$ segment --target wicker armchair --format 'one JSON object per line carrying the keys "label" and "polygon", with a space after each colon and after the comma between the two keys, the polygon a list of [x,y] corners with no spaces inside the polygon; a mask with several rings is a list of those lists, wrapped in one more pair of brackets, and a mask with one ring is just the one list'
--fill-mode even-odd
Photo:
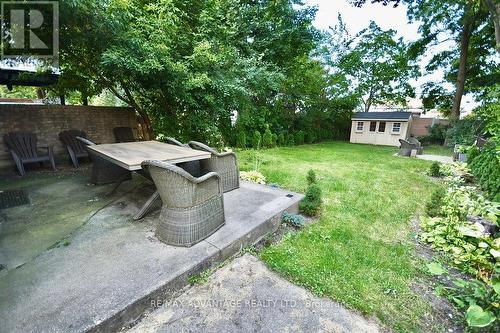
{"label": "wicker armchair", "polygon": [[[125,179],[131,179],[131,172],[103,158],[90,149],[87,149],[92,165],[91,178],[90,182],[94,184],[101,185],[115,182],[128,176],[129,177]],[[86,147],[87,146],[95,145],[96,144],[88,139],[77,136],[76,139],[80,142]]]}
{"label": "wicker armchair", "polygon": [[155,184],[158,192],[163,203],[156,232],[157,237],[164,242],[171,245],[189,247],[208,237],[225,224],[222,188],[220,178],[214,171],[196,179],[184,170],[174,165],[158,161],[144,161],[141,166],[149,173]]}
{"label": "wicker armchair", "polygon": [[[11,132],[4,135],[4,141],[15,163],[19,173],[22,177],[26,174],[24,164],[35,163],[41,163],[45,161],[50,162],[52,169],[56,172],[53,150],[53,146],[49,145],[38,145],[38,142],[36,134],[29,132],[22,132]],[[40,152],[43,148],[44,152]]]}
{"label": "wicker armchair", "polygon": [[398,155],[403,156],[410,156],[413,149],[417,149],[417,145],[415,144],[413,144],[405,140],[401,139],[399,139],[400,145],[400,147]]}
{"label": "wicker armchair", "polygon": [[164,139],[164,142],[168,144],[176,145],[182,147],[190,148],[189,144],[185,144],[181,142],[176,139],[171,137],[168,137]]}
{"label": "wicker armchair", "polygon": [[[186,171],[192,175],[192,176],[197,177],[201,176],[200,161],[197,160],[195,161],[186,162],[175,164]],[[170,144],[175,145],[186,148],[192,148],[188,145],[190,144],[185,144],[171,137],[164,138],[164,142]]]}
{"label": "wicker armchair", "polygon": [[194,141],[189,142],[189,144],[193,149],[203,150],[211,153],[211,159],[200,160],[201,173],[210,172],[215,172],[221,176],[223,192],[227,192],[239,188],[239,170],[236,156],[233,152],[220,153],[204,144]]}
{"label": "wicker armchair", "polygon": [[78,158],[85,158],[89,157],[85,144],[75,138],[80,137],[85,138],[87,134],[83,131],[79,130],[66,130],[59,133],[59,138],[67,150],[73,165],[76,169],[79,167],[79,163]]}
{"label": "wicker armchair", "polygon": [[130,127],[116,127],[112,129],[117,143],[126,142],[135,142],[136,140],[134,136],[133,129]]}
{"label": "wicker armchair", "polygon": [[411,144],[415,144],[416,146],[418,156],[423,154],[423,148],[421,144],[416,138],[412,137],[409,137],[407,141]]}

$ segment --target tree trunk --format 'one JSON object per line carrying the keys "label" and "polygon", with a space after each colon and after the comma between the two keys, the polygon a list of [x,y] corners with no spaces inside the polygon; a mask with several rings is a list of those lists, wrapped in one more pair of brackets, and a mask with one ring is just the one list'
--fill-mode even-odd
{"label": "tree trunk", "polygon": [[153,130],[150,118],[146,111],[136,102],[131,92],[128,88],[124,82],[120,82],[122,87],[128,100],[128,104],[136,110],[139,115],[140,124],[141,126],[143,139],[148,140],[154,139]]}
{"label": "tree trunk", "polygon": [[150,140],[154,138],[152,124],[148,114],[144,109],[140,107],[133,97],[131,93],[124,82],[121,83],[122,88],[126,95],[124,96],[118,92],[111,81],[103,77],[103,79],[107,86],[115,96],[126,103],[136,111],[139,115],[138,120],[141,130],[142,138],[146,140]]}
{"label": "tree trunk", "polygon": [[364,103],[365,105],[364,112],[369,112],[372,102],[373,96],[373,89],[370,89],[370,92],[368,97],[365,103]]}
{"label": "tree trunk", "polygon": [[496,0],[483,0],[491,15],[494,24],[495,32],[496,48],[498,53],[499,52],[500,54],[500,1]]}
{"label": "tree trunk", "polygon": [[37,97],[38,99],[42,99],[42,100],[46,98],[46,94],[44,90],[42,88],[38,88],[36,89]]}
{"label": "tree trunk", "polygon": [[467,69],[467,62],[469,46],[471,35],[474,28],[475,23],[476,19],[476,14],[471,12],[473,9],[472,5],[469,3],[468,7],[465,12],[464,15],[463,29],[461,34],[460,47],[460,54],[458,74],[457,73],[456,90],[452,108],[451,113],[451,117],[455,119],[460,119],[460,113],[461,101],[464,93],[464,89]]}

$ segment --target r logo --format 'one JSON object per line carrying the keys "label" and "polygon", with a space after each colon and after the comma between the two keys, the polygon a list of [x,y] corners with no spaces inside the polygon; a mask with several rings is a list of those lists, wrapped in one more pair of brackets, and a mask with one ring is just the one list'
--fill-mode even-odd
{"label": "r logo", "polygon": [[27,2],[19,1],[3,1],[1,6],[2,22],[2,59],[8,58],[22,60],[48,60],[52,62],[52,66],[57,67],[58,63],[58,36],[59,30],[58,2],[52,1],[31,1]]}

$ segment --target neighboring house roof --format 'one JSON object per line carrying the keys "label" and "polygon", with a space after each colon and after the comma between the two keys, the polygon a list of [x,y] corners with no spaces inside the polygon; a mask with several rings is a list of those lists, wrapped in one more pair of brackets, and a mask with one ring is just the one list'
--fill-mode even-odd
{"label": "neighboring house roof", "polygon": [[410,118],[412,114],[411,112],[357,112],[359,113],[354,113],[352,120],[386,120],[391,121],[395,120],[402,121],[408,121]]}

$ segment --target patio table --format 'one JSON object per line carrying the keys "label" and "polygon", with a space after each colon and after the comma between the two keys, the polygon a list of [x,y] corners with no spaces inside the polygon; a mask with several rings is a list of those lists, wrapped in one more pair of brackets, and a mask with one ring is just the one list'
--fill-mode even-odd
{"label": "patio table", "polygon": [[[207,159],[212,155],[208,152],[202,151],[154,141],[141,141],[139,142],[131,142],[93,145],[87,147],[103,158],[128,170],[137,172],[149,179],[149,175],[142,169],[141,163],[146,160],[155,160],[164,161],[173,164],[198,160]],[[158,191],[155,191],[133,218],[136,220],[140,219],[146,214],[153,204],[159,197]],[[123,176],[123,179],[119,179],[110,194],[127,178]]]}

